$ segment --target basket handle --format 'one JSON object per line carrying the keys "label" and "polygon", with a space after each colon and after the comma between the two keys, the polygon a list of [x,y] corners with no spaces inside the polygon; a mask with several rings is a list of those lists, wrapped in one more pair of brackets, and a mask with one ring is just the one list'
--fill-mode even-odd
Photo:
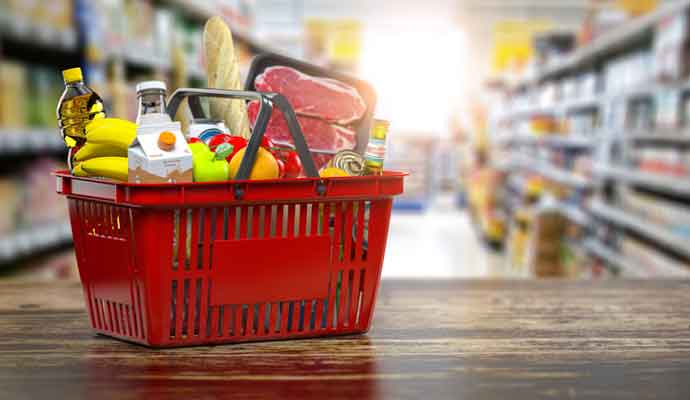
{"label": "basket handle", "polygon": [[[185,98],[212,97],[220,97],[245,100],[258,100],[260,105],[259,113],[242,161],[235,179],[240,180],[247,180],[250,174],[273,110],[274,105],[282,112],[287,122],[288,128],[295,144],[296,151],[300,158],[307,177],[318,179],[316,190],[319,195],[324,195],[326,190],[325,184],[320,178],[314,162],[310,155],[306,141],[296,116],[288,100],[282,94],[232,90],[210,89],[179,88],[170,96],[166,110],[173,119],[181,103]],[[189,102],[193,115],[201,115],[200,103],[196,99]],[[239,201],[243,196],[243,190],[238,184],[235,188],[235,196]]]}

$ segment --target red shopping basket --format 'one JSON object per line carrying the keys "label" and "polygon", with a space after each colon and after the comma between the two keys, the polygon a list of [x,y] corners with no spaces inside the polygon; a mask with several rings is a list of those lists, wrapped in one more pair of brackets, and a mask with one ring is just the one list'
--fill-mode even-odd
{"label": "red shopping basket", "polygon": [[[367,332],[370,327],[385,250],[393,196],[402,193],[404,173],[387,172],[380,176],[351,177],[319,179],[289,104],[279,95],[224,91],[223,96],[261,99],[263,105],[238,176],[248,177],[274,102],[286,116],[308,178],[254,181],[240,179],[226,182],[167,184],[132,184],[76,177],[65,171],[56,172],[58,192],[68,197],[71,223],[79,270],[91,324],[98,333],[154,347],[167,347],[326,336]],[[180,97],[193,96],[191,91],[173,94],[170,103],[176,109]],[[217,91],[202,91],[203,95],[218,95]]]}

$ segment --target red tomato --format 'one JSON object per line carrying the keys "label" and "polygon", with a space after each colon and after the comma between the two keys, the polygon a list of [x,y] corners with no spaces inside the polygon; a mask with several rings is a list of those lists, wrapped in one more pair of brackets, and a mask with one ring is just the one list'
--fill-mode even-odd
{"label": "red tomato", "polygon": [[285,178],[296,178],[300,176],[302,172],[302,163],[296,151],[291,151],[286,154],[285,160]]}
{"label": "red tomato", "polygon": [[211,151],[215,152],[216,147],[223,143],[227,143],[233,146],[233,150],[230,154],[226,159],[229,162],[236,153],[247,145],[247,140],[242,137],[238,136],[232,136],[225,134],[218,134],[210,139],[208,144]]}
{"label": "red tomato", "polygon": [[189,138],[187,142],[191,144],[191,143],[195,143],[202,142],[199,138],[195,137],[190,137],[192,138]]}
{"label": "red tomato", "polygon": [[262,139],[260,146],[272,153],[274,153],[275,145],[273,141],[269,138],[267,136],[263,136]]}
{"label": "red tomato", "polygon": [[279,177],[281,178],[285,178],[285,164],[281,159],[277,158],[276,157],[276,161],[278,165],[279,171]]}

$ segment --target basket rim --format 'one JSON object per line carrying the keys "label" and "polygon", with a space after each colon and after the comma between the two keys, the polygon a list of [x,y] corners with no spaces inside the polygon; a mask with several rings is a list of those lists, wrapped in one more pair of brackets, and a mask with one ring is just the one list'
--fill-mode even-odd
{"label": "basket rim", "polygon": [[53,171],[52,175],[59,177],[92,182],[109,184],[122,187],[157,188],[187,187],[214,186],[224,186],[230,184],[241,184],[245,185],[274,183],[278,184],[283,183],[305,182],[332,181],[353,181],[398,179],[411,175],[406,171],[385,170],[382,175],[351,176],[343,177],[313,178],[309,177],[289,178],[283,178],[260,180],[231,180],[208,182],[191,182],[169,183],[138,183],[122,182],[106,178],[80,177],[74,175],[68,170],[63,169]]}

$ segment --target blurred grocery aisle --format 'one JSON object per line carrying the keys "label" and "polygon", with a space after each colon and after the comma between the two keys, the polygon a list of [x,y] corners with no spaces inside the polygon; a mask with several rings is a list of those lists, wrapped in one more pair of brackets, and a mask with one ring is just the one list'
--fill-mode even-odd
{"label": "blurred grocery aisle", "polygon": [[104,98],[108,115],[133,120],[136,114],[134,83],[152,78],[166,81],[169,89],[207,86],[202,47],[202,26],[209,16],[221,15],[232,28],[243,76],[255,55],[272,50],[369,80],[378,91],[377,116],[392,121],[386,156],[386,168],[410,171],[404,195],[395,200],[384,277],[557,277],[594,279],[630,276],[639,278],[690,277],[689,145],[690,81],[687,66],[690,30],[688,1],[591,0],[500,2],[434,0],[422,3],[410,0],[391,2],[316,0],[94,0],[64,0],[47,2],[8,1],[0,3],[0,203],[0,276],[77,279],[65,200],[56,195],[52,170],[64,168],[66,152],[56,129],[55,106],[63,86],[59,71],[77,64],[83,68],[87,82]]}
{"label": "blurred grocery aisle", "polygon": [[446,194],[436,197],[426,213],[402,212],[395,213],[391,221],[390,232],[383,272],[383,278],[423,278],[512,277],[519,276],[511,272],[502,256],[479,239],[471,224],[466,213],[458,209],[454,197]]}

